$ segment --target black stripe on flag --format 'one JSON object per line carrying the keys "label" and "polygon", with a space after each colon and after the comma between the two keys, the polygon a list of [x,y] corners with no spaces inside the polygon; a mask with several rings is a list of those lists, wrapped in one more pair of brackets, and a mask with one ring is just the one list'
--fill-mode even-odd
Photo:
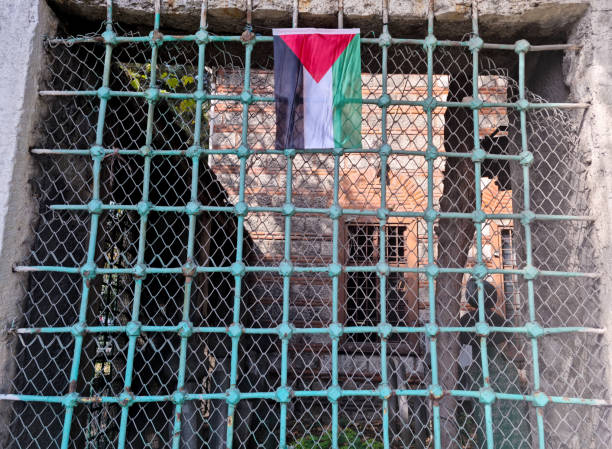
{"label": "black stripe on flag", "polygon": [[276,114],[276,137],[275,148],[280,150],[288,148],[304,149],[304,110],[303,87],[303,66],[295,54],[278,35],[273,37],[274,48],[274,90]]}

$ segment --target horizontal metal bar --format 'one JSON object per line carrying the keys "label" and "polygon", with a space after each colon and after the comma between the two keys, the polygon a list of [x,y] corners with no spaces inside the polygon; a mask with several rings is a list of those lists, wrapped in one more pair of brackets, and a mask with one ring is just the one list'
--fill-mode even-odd
{"label": "horizontal metal bar", "polygon": [[[13,267],[13,272],[53,272],[73,274],[78,274],[82,271],[80,267],[52,266],[23,266],[19,265]],[[601,272],[587,272],[542,270],[537,272],[537,277],[572,277],[595,278],[601,277]],[[96,268],[96,274],[108,274],[141,275],[141,268]],[[181,267],[146,267],[146,274],[181,274],[185,270]],[[293,273],[329,273],[329,266],[292,266]],[[283,268],[276,266],[245,266],[244,271],[254,273],[281,273]],[[387,266],[388,271],[392,273],[427,273],[428,267],[413,267]],[[231,272],[232,267],[228,266],[213,267],[209,266],[198,266],[194,269],[199,273]],[[498,274],[533,275],[522,269],[504,269],[488,268],[486,273]],[[342,266],[342,272],[377,272],[380,268],[376,266]],[[448,268],[440,267],[438,273],[473,274],[473,268]]]}
{"label": "horizontal metal bar", "polygon": [[[541,109],[582,109],[590,107],[590,103],[541,103],[483,102],[475,106],[468,102],[458,102],[436,101],[434,108],[464,108],[468,109],[505,108],[530,110]],[[98,96],[98,91],[91,90],[75,91],[53,90],[40,90],[39,96]],[[424,108],[430,107],[430,102],[426,100],[399,100],[389,99],[384,106],[416,106]],[[204,100],[243,102],[243,97],[239,95],[208,94],[203,94]],[[196,99],[196,93],[172,93],[160,91],[159,98],[183,100],[190,99]],[[105,93],[111,97],[127,97],[146,98],[147,92],[119,91],[110,91]],[[347,104],[360,104],[379,105],[380,99],[374,99],[350,98],[343,102]],[[275,102],[275,96],[251,96],[248,103],[267,102]]]}
{"label": "horizontal metal bar", "polygon": [[[595,221],[595,217],[589,216],[557,215],[534,214],[533,221]],[[176,213],[191,213],[187,206],[160,206],[152,205],[148,210],[153,212]],[[388,211],[385,216],[400,218],[421,218],[425,217],[425,212],[413,211]],[[490,214],[485,213],[481,216],[486,220],[506,220],[510,219],[519,220],[523,218],[522,213]],[[48,206],[51,210],[88,211],[88,204],[56,204]],[[236,209],[232,206],[221,206],[199,205],[197,211],[202,212],[221,212],[234,213]],[[375,210],[351,209],[342,209],[342,216],[377,216],[379,212]],[[283,207],[265,206],[253,206],[248,208],[247,213],[283,213]],[[451,212],[438,212],[436,216],[440,218],[461,219],[473,219],[473,213]],[[332,212],[327,208],[309,208],[295,207],[295,213],[304,214],[317,214],[327,215]],[[138,205],[112,204],[102,204],[101,210],[138,210]]]}
{"label": "horizontal metal bar", "polygon": [[[102,149],[101,152],[105,155],[152,156],[177,156],[192,157],[187,150],[156,150],[152,149],[147,155],[143,154],[141,150],[133,149]],[[58,149],[32,148],[29,153],[35,154],[56,155],[74,155],[87,156],[91,154],[91,151],[87,149]],[[332,148],[322,148],[314,149],[310,148],[308,149],[291,149],[297,154],[322,154],[333,156],[339,150]],[[208,155],[238,155],[238,149],[213,149],[201,148],[201,157],[204,158]],[[346,148],[339,151],[342,155],[355,154],[379,154],[379,149],[375,148]],[[426,157],[430,155],[424,151],[396,150],[391,149],[390,155]],[[451,152],[439,151],[435,157],[441,157],[470,158],[474,155],[470,152]],[[516,155],[492,154],[487,153],[483,158],[494,160],[513,160],[520,161],[522,156]],[[278,149],[268,149],[262,150],[256,149],[251,149],[251,154],[255,156],[260,155],[285,155],[285,151]]]}
{"label": "horizontal metal bar", "polygon": [[[92,43],[100,44],[105,42],[102,36],[83,36],[85,37],[65,38],[54,38],[45,40],[51,44],[59,44],[68,45]],[[579,50],[583,46],[572,44],[552,44],[548,45],[531,45],[526,51],[531,52],[548,51]],[[137,43],[147,43],[151,41],[150,36],[116,36],[116,44]],[[197,39],[195,35],[160,35],[161,42],[193,42]],[[410,45],[421,46],[425,43],[425,39],[397,38],[391,38],[391,45]],[[224,36],[209,34],[208,37],[211,42],[241,42],[241,35]],[[488,49],[515,51],[516,44],[484,43],[483,48]],[[444,47],[469,47],[469,41],[439,40],[436,45]],[[366,44],[373,44],[380,45],[382,39],[378,38],[369,38],[361,37],[361,43]],[[251,42],[257,43],[262,42],[272,42],[273,37],[256,35]]]}
{"label": "horizontal metal bar", "polygon": [[[603,399],[584,398],[560,396],[546,396],[551,403],[610,407],[612,404]],[[61,403],[67,398],[63,396],[44,396],[13,394],[0,394],[0,400],[11,401],[57,403]],[[121,403],[124,399],[117,396],[80,396],[75,400],[80,404],[103,403]],[[277,391],[261,392],[244,392],[240,391],[240,400],[277,400]],[[185,393],[184,399],[189,401],[216,400],[227,400],[227,393],[205,393],[201,394]],[[129,400],[135,403],[170,402],[174,400],[174,395],[138,396],[134,395]],[[341,390],[337,392],[343,397],[380,397],[380,393],[377,389],[365,390]],[[536,402],[535,395],[524,395],[495,392],[495,399],[515,401]],[[427,389],[391,389],[390,394],[397,396],[414,396],[429,397],[431,392]],[[327,397],[329,393],[325,390],[297,390],[292,392],[292,396],[296,398],[315,397]],[[458,390],[447,390],[443,394],[457,397],[476,398],[480,397],[480,391]]]}
{"label": "horizontal metal bar", "polygon": [[[8,330],[8,334],[22,334],[27,335],[71,333],[75,329],[70,326],[55,327],[17,328]],[[606,328],[574,327],[559,327],[541,328],[542,336],[566,333],[578,333],[601,334],[605,333]],[[100,334],[116,334],[126,332],[128,326],[83,326],[79,328],[83,333]],[[142,332],[159,333],[174,333],[184,329],[180,326],[143,325],[140,328]],[[380,329],[376,326],[345,326],[342,333],[351,334],[378,333]],[[418,334],[426,332],[426,327],[392,326],[391,334]],[[242,333],[252,335],[278,335],[278,327],[269,328],[243,328]],[[293,328],[292,332],[296,334],[309,335],[329,334],[330,330],[326,327],[317,328],[311,327],[309,328]],[[519,326],[509,327],[490,326],[490,332],[528,334],[528,328]],[[441,326],[437,330],[442,333],[476,333],[477,329],[473,327],[447,327]],[[196,327],[191,328],[194,333],[215,333],[226,334],[230,332],[228,327]]]}

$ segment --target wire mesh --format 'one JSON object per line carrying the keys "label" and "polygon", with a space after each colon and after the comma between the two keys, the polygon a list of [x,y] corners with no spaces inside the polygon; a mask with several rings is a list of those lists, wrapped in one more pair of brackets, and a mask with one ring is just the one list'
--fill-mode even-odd
{"label": "wire mesh", "polygon": [[36,187],[39,210],[31,256],[22,266],[29,271],[22,321],[13,333],[16,369],[10,397],[14,402],[8,447],[249,448],[443,448],[607,447],[605,367],[598,335],[598,282],[587,249],[592,247],[585,181],[587,163],[578,150],[575,118],[524,89],[524,65],[517,81],[480,52],[476,36],[469,36],[458,46],[435,46],[435,41],[389,44],[386,33],[362,46],[362,148],[303,151],[275,147],[274,83],[271,41],[262,36],[242,44],[236,36],[216,38],[204,30],[187,40],[167,40],[156,28],[149,37],[115,29],[125,40],[119,44],[110,27],[101,42],[48,40],[46,90],[57,94],[49,96]]}

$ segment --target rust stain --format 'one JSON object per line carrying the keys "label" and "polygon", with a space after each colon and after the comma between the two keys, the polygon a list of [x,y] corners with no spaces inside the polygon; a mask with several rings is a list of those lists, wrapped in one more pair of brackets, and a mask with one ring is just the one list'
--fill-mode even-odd
{"label": "rust stain", "polygon": [[69,393],[71,393],[76,392],[77,388],[77,382],[74,380],[70,382],[69,387]]}
{"label": "rust stain", "polygon": [[[181,412],[177,412],[176,415],[176,420],[180,425],[182,418],[182,414]],[[179,437],[180,435],[180,430],[178,430],[173,433],[174,438],[175,437]]]}

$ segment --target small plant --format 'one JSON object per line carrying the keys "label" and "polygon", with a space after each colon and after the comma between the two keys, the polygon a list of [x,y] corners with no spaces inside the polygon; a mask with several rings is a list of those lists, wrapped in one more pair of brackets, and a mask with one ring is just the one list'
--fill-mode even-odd
{"label": "small plant", "polygon": [[[354,428],[345,428],[339,432],[338,441],[338,445],[340,449],[383,449],[383,443],[373,438],[367,438],[362,435]],[[331,429],[317,435],[305,435],[295,440],[290,446],[293,449],[330,449],[332,446],[332,436]]]}

